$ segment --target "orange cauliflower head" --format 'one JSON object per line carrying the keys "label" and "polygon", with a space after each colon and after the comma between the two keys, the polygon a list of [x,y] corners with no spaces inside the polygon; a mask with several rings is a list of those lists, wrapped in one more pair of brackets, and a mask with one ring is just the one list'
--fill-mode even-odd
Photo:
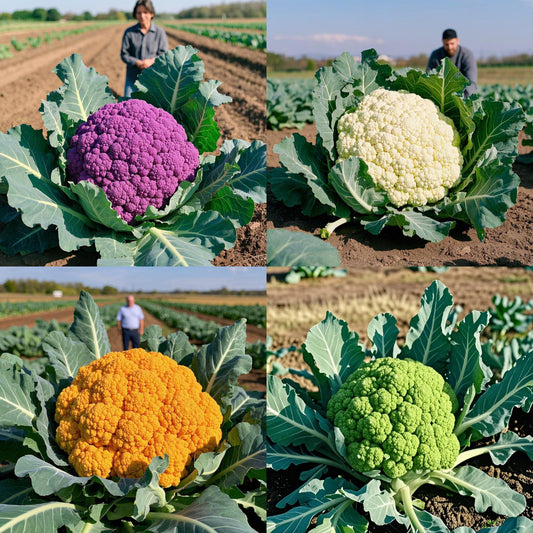
{"label": "orange cauliflower head", "polygon": [[221,428],[222,416],[219,406],[209,394],[204,392],[190,369],[157,352],[147,352],[141,348],[119,352],[112,352],[80,369],[72,384],[61,392],[57,400],[55,418],[58,425],[56,439],[60,447],[69,453],[69,461],[80,476],[97,475],[106,478],[112,476],[140,478],[154,456],[169,455],[169,466],[159,479],[162,487],[178,485],[193,457],[216,448],[222,436]]}

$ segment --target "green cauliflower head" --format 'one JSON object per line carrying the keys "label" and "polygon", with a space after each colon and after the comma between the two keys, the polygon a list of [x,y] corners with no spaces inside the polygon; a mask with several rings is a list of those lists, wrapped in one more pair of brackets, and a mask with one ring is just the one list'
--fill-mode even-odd
{"label": "green cauliflower head", "polygon": [[453,391],[440,374],[432,368],[410,359],[381,358],[361,365],[332,397],[328,404],[327,417],[343,432],[347,449],[348,460],[354,469],[360,472],[380,470],[392,479],[401,477],[411,470],[433,470],[451,468],[459,453],[459,441],[453,433],[457,400]]}

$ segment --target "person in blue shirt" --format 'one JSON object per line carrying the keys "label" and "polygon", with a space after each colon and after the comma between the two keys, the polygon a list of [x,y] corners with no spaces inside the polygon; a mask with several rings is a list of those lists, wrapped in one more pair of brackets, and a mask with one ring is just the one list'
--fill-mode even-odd
{"label": "person in blue shirt", "polygon": [[168,49],[168,43],[165,31],[160,27],[155,25],[152,21],[155,15],[155,10],[151,0],[137,0],[133,12],[133,16],[139,22],[135,25],[126,29],[122,39],[121,60],[127,64],[124,97],[130,97],[134,89],[134,84],[139,74],[154,63],[156,57],[165,53]]}
{"label": "person in blue shirt", "polygon": [[143,333],[144,329],[144,315],[140,306],[135,304],[134,295],[129,295],[126,299],[126,305],[121,307],[116,318],[118,327],[121,330],[123,342],[123,349],[127,351],[131,340],[132,348],[139,348],[140,344],[140,337]]}

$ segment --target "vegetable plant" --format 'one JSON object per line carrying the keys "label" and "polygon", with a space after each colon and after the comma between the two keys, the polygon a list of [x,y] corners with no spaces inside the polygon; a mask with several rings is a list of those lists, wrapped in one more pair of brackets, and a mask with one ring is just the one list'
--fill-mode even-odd
{"label": "vegetable plant", "polygon": [[512,367],[519,358],[533,350],[533,313],[533,300],[523,301],[518,295],[513,299],[496,294],[492,299],[493,307],[489,308],[490,318],[485,335],[488,339],[482,346],[484,362],[499,371],[502,376]]}
{"label": "vegetable plant", "polygon": [[163,338],[159,326],[149,326],[142,338],[142,348],[111,353],[105,328],[98,315],[98,308],[88,293],[81,292],[68,335],[57,331],[47,334],[43,344],[47,359],[44,372],[40,374],[18,357],[4,353],[0,360],[0,528],[16,533],[23,531],[73,531],[252,532],[261,527],[266,496],[265,449],[263,430],[264,399],[237,386],[237,378],[251,369],[251,358],[243,352],[246,334],[244,319],[221,329],[211,344],[195,349],[181,331]]}
{"label": "vegetable plant", "polygon": [[347,274],[347,270],[345,269],[322,266],[309,267],[307,266],[300,266],[296,267],[292,267],[283,280],[287,283],[298,283],[303,279],[329,277],[345,277]]}
{"label": "vegetable plant", "polygon": [[298,231],[294,232],[283,229],[267,229],[267,266],[318,266],[339,267],[341,263],[338,250],[328,243],[321,240],[319,237]]}
{"label": "vegetable plant", "polygon": [[232,100],[218,91],[219,80],[202,81],[205,66],[191,46],[180,46],[159,57],[138,79],[133,98],[117,102],[107,84],[107,79],[84,65],[80,56],[75,54],[60,63],[54,71],[65,84],[49,94],[40,109],[46,132],[22,124],[0,135],[0,202],[0,249],[9,255],[40,252],[59,245],[64,252],[92,246],[99,255],[98,265],[175,266],[206,265],[224,249],[232,248],[236,239],[236,230],[252,219],[255,202],[265,202],[266,146],[261,141],[225,140],[217,156],[210,154],[217,149],[220,132],[214,119],[215,107]]}
{"label": "vegetable plant", "polygon": [[165,24],[168,28],[176,29],[194,34],[203,36],[229,43],[233,45],[238,45],[254,49],[262,50],[266,50],[266,35],[262,33],[255,33],[231,31],[225,31],[215,28],[199,28],[193,25],[179,25]]}
{"label": "vegetable plant", "polygon": [[311,94],[316,82],[314,79],[291,79],[287,80],[283,79],[275,79],[267,78],[267,123],[269,128],[273,130],[279,130],[285,128],[303,128],[306,123],[310,123],[314,122]]}
{"label": "vegetable plant", "polygon": [[[360,342],[358,334],[349,330],[347,323],[328,312],[322,322],[311,328],[301,349],[310,370],[290,370],[283,381],[273,374],[268,376],[267,402],[268,466],[277,472],[299,464],[301,485],[275,504],[280,509],[291,508],[269,517],[268,531],[275,533],[315,531],[344,532],[365,532],[369,523],[361,510],[377,525],[387,525],[395,521],[418,533],[444,533],[449,531],[442,520],[426,511],[416,496],[422,486],[431,485],[472,497],[476,512],[485,512],[490,506],[495,513],[508,517],[504,524],[490,532],[525,531],[533,527],[533,522],[521,515],[526,507],[526,498],[498,479],[469,464],[470,459],[484,455],[490,456],[495,465],[503,465],[516,451],[524,452],[533,459],[533,436],[515,434],[508,426],[514,407],[529,411],[533,401],[533,350],[519,359],[500,381],[495,381],[491,369],[483,363],[480,336],[489,321],[489,312],[473,311],[458,322],[449,290],[436,280],[425,291],[418,314],[413,317],[403,345],[399,344],[395,317],[388,313],[377,315],[368,326],[369,348]],[[308,378],[317,392],[307,389],[290,379],[291,373]],[[461,533],[473,532],[470,528],[458,528]],[[314,516],[317,525],[309,527]]]}
{"label": "vegetable plant", "polygon": [[437,242],[445,238],[458,220],[474,227],[480,240],[484,239],[487,228],[497,227],[504,222],[507,209],[515,203],[519,178],[511,169],[517,153],[518,135],[525,121],[521,106],[493,100],[461,97],[468,82],[447,58],[436,72],[427,74],[415,69],[394,72],[389,65],[378,62],[376,50],[363,51],[361,64],[357,64],[351,55],[344,53],[316,74],[317,84],[313,91],[313,112],[317,130],[316,142],[312,144],[299,134],[286,138],[273,149],[279,154],[281,167],[269,173],[269,183],[275,196],[289,207],[300,206],[303,214],[312,217],[327,215],[335,219],[323,228],[321,234],[325,239],[339,226],[353,220],[360,222],[369,233],[377,235],[387,226],[399,226],[406,236]]}

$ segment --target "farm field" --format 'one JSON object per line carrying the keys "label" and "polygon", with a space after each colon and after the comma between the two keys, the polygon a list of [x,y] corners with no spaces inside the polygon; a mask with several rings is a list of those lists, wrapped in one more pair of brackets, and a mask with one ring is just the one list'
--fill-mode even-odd
{"label": "farm field", "polygon": [[533,271],[504,267],[451,267],[443,273],[417,272],[404,268],[388,268],[381,269],[349,268],[347,276],[342,278],[320,278],[303,280],[294,285],[281,282],[288,269],[268,269],[268,330],[273,339],[273,349],[304,342],[306,333],[311,326],[324,318],[326,309],[347,320],[351,329],[359,332],[364,341],[366,337],[366,327],[373,317],[388,308],[394,310],[395,316],[399,318],[399,327],[405,333],[410,318],[418,310],[423,289],[434,279],[439,279],[448,287],[454,296],[455,303],[461,305],[465,314],[475,309],[484,310],[491,306],[492,296],[498,293],[510,297],[521,296],[523,300],[533,299]]}
{"label": "farm field", "polygon": [[[487,230],[484,242],[479,241],[475,230],[462,224],[453,229],[448,237],[437,243],[426,242],[420,239],[403,237],[399,228],[387,228],[377,236],[370,235],[358,222],[351,222],[329,237],[328,242],[339,250],[342,265],[350,267],[363,265],[384,266],[399,265],[525,265],[533,263],[533,169],[528,165],[516,162],[512,168],[520,178],[516,204],[508,210],[505,223],[497,228]],[[286,137],[298,133],[314,144],[317,131],[314,123],[302,124],[313,120],[311,107],[297,89],[299,82],[304,88],[309,86],[306,79],[295,80],[289,104],[276,105],[277,116],[272,120],[270,111],[275,105],[269,101],[269,124],[290,123],[293,117],[284,115],[290,107],[298,109],[299,121],[303,127],[286,127],[278,131],[267,130],[267,163],[269,171],[279,167],[279,158],[272,148]],[[270,193],[267,229],[283,228],[318,235],[320,230],[332,217],[311,218],[299,215],[297,210],[287,207]],[[533,68],[493,68],[479,70],[482,83],[514,86],[517,82],[532,81]],[[531,151],[531,147],[519,145],[519,154],[526,154]],[[483,71],[491,75],[484,78]],[[284,82],[288,82],[289,78],[280,78]],[[522,72],[521,78],[513,75]],[[519,139],[525,138],[522,132]]]}
{"label": "farm field", "polygon": [[[306,338],[310,328],[324,319],[327,310],[348,323],[349,330],[357,332],[366,347],[370,347],[368,324],[379,313],[390,313],[397,319],[399,347],[404,345],[411,318],[418,313],[423,292],[435,280],[440,280],[450,291],[455,305],[460,306],[458,321],[473,310],[484,311],[494,306],[493,296],[498,294],[512,300],[519,295],[525,305],[530,299],[529,308],[515,323],[524,325],[521,334],[511,333],[508,337],[523,338],[528,331],[527,339],[532,339],[533,272],[524,269],[477,267],[452,267],[444,272],[416,272],[408,269],[394,268],[374,269],[350,268],[346,277],[305,279],[294,285],[282,283],[288,269],[269,269],[267,287],[269,299],[269,335],[273,338],[272,353],[277,352],[281,357],[269,357],[268,370],[283,378],[283,368],[295,368],[298,374],[290,374],[289,378],[307,390],[313,385],[302,376],[310,374],[301,352],[285,350],[291,345],[296,348],[306,341],[308,351],[317,339]],[[441,519],[450,531],[461,526],[468,526],[478,531],[490,524],[497,527],[504,519],[491,511],[476,512],[471,499],[438,489],[424,487],[415,495],[423,501],[425,510]],[[533,482],[533,469],[525,454],[515,456],[504,465],[493,465],[489,458],[475,460],[472,464],[489,475],[503,480],[526,498],[527,504],[521,515],[532,520]],[[285,470],[269,471],[269,516],[274,521],[273,516],[289,510],[276,508],[275,504],[300,486],[299,475],[308,469],[310,463],[299,464]],[[508,428],[523,435],[532,435],[531,415],[515,409]],[[396,523],[380,526],[370,523],[368,533],[405,533],[406,528]],[[481,343],[493,342],[494,331],[489,328],[481,334]],[[322,330],[331,348],[335,343],[328,337],[335,328],[331,323],[328,330]],[[358,512],[362,512],[362,507],[356,506]]]}
{"label": "farm field", "polygon": [[[225,299],[221,296],[215,295],[211,296],[203,295],[197,296],[187,295],[182,298],[170,297],[166,294],[160,295],[144,295],[138,297],[150,302],[155,301],[190,303],[233,306],[238,305],[265,305],[266,297],[252,296],[245,296],[241,298],[234,296]],[[33,327],[37,320],[65,322],[71,322],[75,301],[75,297],[71,306],[20,314],[15,316],[8,316],[0,318],[0,330],[4,330],[12,326],[24,326]],[[4,301],[54,303],[53,298],[42,295],[14,294],[1,294],[0,299],[0,307]],[[212,321],[221,326],[232,324],[236,321],[204,313],[199,313],[179,310],[182,312],[206,320]],[[265,341],[266,329],[247,324],[247,336],[248,342]],[[126,294],[112,297],[107,296],[95,297],[96,303],[101,307],[124,302]],[[169,327],[165,322],[156,318],[145,310],[146,320],[145,326],[155,324],[161,326],[166,335],[177,329]],[[112,339],[112,349],[121,349],[121,338],[118,330],[114,325],[109,332]]]}
{"label": "farm field", "polygon": [[[3,75],[0,81],[0,131],[4,132],[14,126],[25,123],[39,129],[43,127],[39,108],[47,93],[56,89],[61,83],[52,70],[60,61],[74,53],[80,53],[84,63],[109,79],[109,87],[117,95],[122,95],[125,78],[125,67],[119,56],[122,34],[128,23],[118,23],[101,29],[72,36],[14,53],[14,57],[1,61]],[[169,48],[188,44],[198,49],[206,68],[205,79],[217,79],[223,82],[219,91],[232,97],[232,102],[217,109],[215,117],[221,133],[220,146],[225,139],[266,140],[266,116],[265,112],[266,86],[266,57],[264,52],[232,45],[179,30],[167,29]],[[264,265],[266,260],[264,229],[266,213],[266,205],[257,205],[252,222],[238,230],[237,243],[231,250],[225,250],[212,262],[217,266],[233,265],[248,266]],[[30,254],[21,258],[0,255],[0,263],[6,265],[47,265],[51,266],[72,265],[95,265],[97,256],[91,252],[65,253],[58,249],[42,254]],[[23,32],[17,38],[22,39],[26,36]]]}

